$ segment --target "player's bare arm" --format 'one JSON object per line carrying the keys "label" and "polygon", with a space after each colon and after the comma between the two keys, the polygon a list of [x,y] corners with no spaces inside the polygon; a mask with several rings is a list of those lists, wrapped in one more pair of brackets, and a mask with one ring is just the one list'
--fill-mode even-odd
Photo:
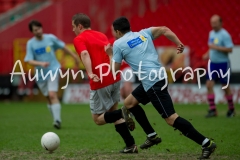
{"label": "player's bare arm", "polygon": [[80,61],[79,56],[78,58],[77,54],[74,53],[69,49],[65,46],[62,50],[66,53],[70,54],[74,59],[76,63],[77,67],[79,65]]}
{"label": "player's bare arm", "polygon": [[49,66],[49,62],[45,62],[33,60],[31,60],[26,63],[29,63],[31,65],[35,66],[39,66],[44,67],[44,68]]}
{"label": "player's bare arm", "polygon": [[205,60],[209,58],[209,49],[202,57],[203,60]]}
{"label": "player's bare arm", "polygon": [[91,57],[90,56],[87,50],[85,50],[81,52],[81,59],[89,76],[89,78],[93,80],[95,82],[96,82],[100,81],[99,77],[95,74],[93,74],[92,69]]}
{"label": "player's bare arm", "polygon": [[232,48],[223,47],[212,44],[210,44],[208,45],[210,49],[219,50],[217,51],[223,52],[227,54],[232,52]]}
{"label": "player's bare arm", "polygon": [[151,28],[153,37],[155,39],[163,35],[171,41],[177,45],[177,53],[182,53],[184,49],[184,45],[182,43],[176,35],[175,33],[174,33],[168,28],[164,26],[159,26],[161,27],[153,27]]}

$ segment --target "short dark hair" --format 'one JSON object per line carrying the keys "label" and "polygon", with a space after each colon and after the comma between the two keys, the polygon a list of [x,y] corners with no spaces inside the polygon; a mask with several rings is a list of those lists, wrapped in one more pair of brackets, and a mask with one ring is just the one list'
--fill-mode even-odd
{"label": "short dark hair", "polygon": [[124,33],[122,34],[126,33],[130,31],[130,24],[127,18],[125,17],[120,17],[116,19],[113,23],[113,27],[115,31],[118,30],[122,33]]}
{"label": "short dark hair", "polygon": [[31,20],[33,21],[30,21],[28,27],[29,25],[29,29],[32,33],[33,29],[33,26],[42,27],[42,25],[39,21],[35,20]]}
{"label": "short dark hair", "polygon": [[72,20],[73,20],[75,25],[78,26],[80,23],[84,28],[88,28],[91,27],[91,20],[90,19],[86,14],[82,13],[77,13],[79,14],[75,14],[72,18]]}

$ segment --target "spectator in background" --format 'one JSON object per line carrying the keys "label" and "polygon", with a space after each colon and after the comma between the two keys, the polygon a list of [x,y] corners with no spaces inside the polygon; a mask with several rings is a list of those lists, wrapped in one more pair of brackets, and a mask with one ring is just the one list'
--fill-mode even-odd
{"label": "spectator in background", "polygon": [[[222,20],[220,16],[218,15],[213,15],[210,20],[211,24],[213,30],[209,32],[209,39],[208,44],[209,48],[208,52],[202,57],[205,59],[209,58],[211,62],[210,65],[210,71],[207,72],[209,73],[213,73],[212,75],[212,80],[208,74],[207,77],[208,79],[206,83],[207,89],[207,97],[209,104],[210,108],[206,117],[213,117],[217,116],[217,112],[215,102],[215,95],[213,89],[215,82],[215,81],[220,80],[220,81],[224,87],[228,82],[228,77],[222,78],[223,77],[218,77],[217,73],[212,71],[217,71],[219,74],[221,69],[223,73],[223,76],[230,68],[230,63],[228,54],[232,52],[233,44],[230,34],[223,28],[222,27]],[[224,91],[225,91],[225,96],[228,103],[228,111],[226,116],[229,117],[233,117],[235,113],[234,111],[233,96],[231,92],[229,85]]]}
{"label": "spectator in background", "polygon": [[57,71],[58,74],[58,69],[61,67],[60,64],[56,58],[55,53],[56,49],[61,49],[65,52],[70,54],[75,60],[78,65],[80,61],[77,55],[68,49],[65,45],[65,43],[52,34],[43,34],[42,24],[36,20],[32,20],[29,24],[29,30],[33,33],[34,37],[30,39],[27,43],[27,52],[24,61],[31,65],[35,66],[36,72],[40,72],[35,76],[38,76],[37,84],[43,95],[47,98],[48,104],[47,103],[48,108],[52,114],[54,120],[53,124],[55,128],[60,129],[61,127],[61,105],[57,96],[59,80],[59,75],[57,74],[55,78],[51,79],[48,75],[46,79],[41,76],[41,70],[46,77],[46,73],[52,72],[54,76]]}
{"label": "spectator in background", "polygon": [[[128,64],[123,60],[121,66],[120,70],[121,70],[123,74],[121,74],[121,83],[120,90],[121,96],[124,100],[133,90],[133,84],[135,81],[135,75],[133,74],[129,74],[133,71],[132,70]],[[111,26],[111,32],[113,37],[109,39],[110,44],[113,46],[114,41],[117,39],[116,36],[116,34],[113,28],[113,26]],[[129,76],[133,75],[132,76],[132,77]]]}

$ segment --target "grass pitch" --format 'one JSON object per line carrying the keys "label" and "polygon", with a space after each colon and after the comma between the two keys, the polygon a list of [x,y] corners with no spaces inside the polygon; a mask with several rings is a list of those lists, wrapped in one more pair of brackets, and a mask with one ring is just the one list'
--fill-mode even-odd
{"label": "grass pitch", "polygon": [[[128,159],[143,160],[150,159],[154,160],[163,159],[178,160],[197,159],[201,152],[201,147],[182,135],[179,131],[175,131],[172,127],[168,126],[151,105],[148,105],[143,107],[151,123],[156,131],[161,137],[164,142],[147,150],[141,150],[139,147],[139,154],[134,154],[122,155],[117,152],[125,146],[120,136],[115,132],[115,127],[111,124],[100,126],[95,125],[92,119],[88,105],[62,105],[62,119],[63,121],[61,130],[57,130],[52,127],[52,119],[45,103],[6,103],[0,102],[0,159],[14,159],[35,160],[39,159],[70,160],[110,160],[117,159],[115,160]],[[193,124],[195,128],[205,135],[214,140],[217,144],[217,149],[211,157],[213,159],[240,160],[240,117],[238,112],[236,117],[232,118],[226,118],[225,116],[227,109],[226,105],[218,105],[218,112],[219,116],[216,118],[208,119],[204,118],[207,109],[207,105],[201,105],[191,104],[187,105],[174,105],[178,114],[187,119]],[[54,153],[50,154],[41,147],[40,140],[43,134],[50,131],[54,132],[59,135],[61,141],[60,146]],[[135,131],[131,132],[135,139],[136,144],[139,145],[145,141],[146,137],[141,127],[137,123]],[[239,105],[235,107],[238,110]]]}

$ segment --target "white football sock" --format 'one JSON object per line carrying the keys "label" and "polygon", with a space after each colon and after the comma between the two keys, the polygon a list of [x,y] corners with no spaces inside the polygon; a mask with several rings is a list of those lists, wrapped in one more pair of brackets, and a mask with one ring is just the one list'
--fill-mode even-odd
{"label": "white football sock", "polygon": [[156,135],[156,132],[155,132],[148,134],[147,137],[150,137]]}
{"label": "white football sock", "polygon": [[208,138],[204,138],[206,139],[202,142],[202,146],[204,146],[208,141],[209,143],[209,139]]}
{"label": "white football sock", "polygon": [[47,104],[47,106],[51,114],[52,115],[53,115],[52,112],[51,105],[49,104]]}
{"label": "white football sock", "polygon": [[53,115],[54,121],[54,122],[58,121],[61,122],[61,107],[60,103],[56,103],[58,104],[52,104],[51,107]]}

